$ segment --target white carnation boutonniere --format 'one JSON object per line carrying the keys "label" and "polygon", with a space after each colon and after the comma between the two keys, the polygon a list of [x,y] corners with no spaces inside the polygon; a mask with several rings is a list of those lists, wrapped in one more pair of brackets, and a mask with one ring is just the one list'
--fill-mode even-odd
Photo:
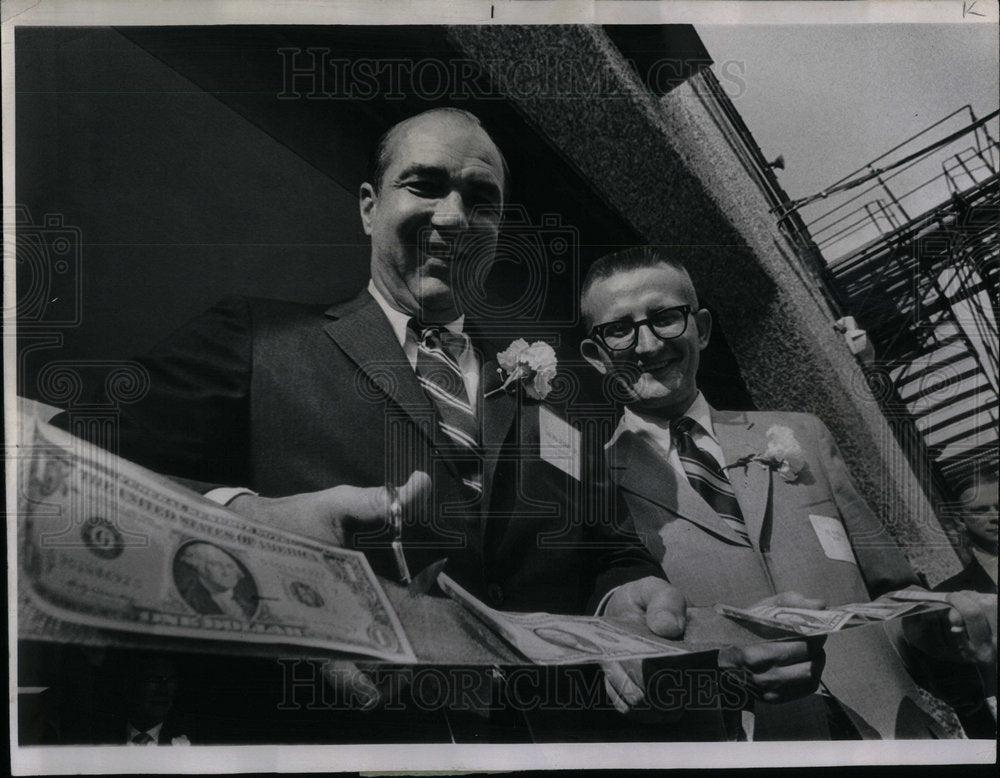
{"label": "white carnation boutonniere", "polygon": [[182,734],[171,738],[171,746],[190,746],[191,744],[187,736]]}
{"label": "white carnation boutonniere", "polygon": [[515,389],[518,384],[522,385],[527,395],[535,400],[544,400],[551,391],[551,383],[557,372],[557,359],[553,348],[545,342],[537,341],[529,345],[522,337],[511,343],[506,350],[497,354],[498,371],[503,381],[501,386],[483,396],[488,397],[497,392]]}
{"label": "white carnation boutonniere", "polygon": [[780,425],[772,425],[766,432],[766,446],[764,452],[748,454],[725,468],[745,467],[751,462],[756,462],[776,472],[787,482],[795,482],[806,465],[805,457],[801,447],[790,428]]}

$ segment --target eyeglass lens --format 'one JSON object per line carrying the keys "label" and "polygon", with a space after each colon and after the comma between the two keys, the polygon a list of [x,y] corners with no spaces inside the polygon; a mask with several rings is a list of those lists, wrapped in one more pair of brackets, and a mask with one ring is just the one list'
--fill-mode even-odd
{"label": "eyeglass lens", "polygon": [[601,327],[601,335],[608,347],[617,350],[630,348],[636,341],[639,327],[645,324],[650,327],[654,334],[661,339],[670,339],[678,337],[685,331],[687,322],[687,308],[670,308],[658,311],[646,319],[638,322],[626,320],[611,322]]}

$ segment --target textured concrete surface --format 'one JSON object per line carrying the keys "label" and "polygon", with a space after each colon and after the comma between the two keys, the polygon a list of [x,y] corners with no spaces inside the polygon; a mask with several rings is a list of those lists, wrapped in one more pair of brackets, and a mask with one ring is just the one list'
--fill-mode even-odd
{"label": "textured concrete surface", "polygon": [[[834,318],[812,276],[803,271],[768,210],[768,203],[735,153],[699,75],[658,100],[649,92],[600,28],[575,26],[550,27],[455,27],[449,35],[464,52],[486,64],[502,61],[509,64],[495,74],[500,88],[560,155],[592,183],[596,195],[617,210],[649,243],[663,245],[684,259],[702,296],[711,304],[739,362],[741,371],[758,408],[813,411],[830,426],[862,491],[915,566],[933,584],[960,568],[955,554],[855,360],[832,325]],[[541,52],[558,52],[563,83],[573,84],[573,91],[555,91],[540,82],[539,68],[508,66],[513,60],[538,61]]]}

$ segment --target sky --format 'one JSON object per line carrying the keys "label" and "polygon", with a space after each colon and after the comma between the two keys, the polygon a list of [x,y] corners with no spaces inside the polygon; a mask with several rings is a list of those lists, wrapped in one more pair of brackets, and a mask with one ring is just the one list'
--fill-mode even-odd
{"label": "sky", "polygon": [[787,167],[777,175],[792,199],[814,194],[956,109],[970,103],[979,118],[998,108],[998,30],[994,24],[870,24],[793,26],[695,25],[715,64],[713,68],[769,161],[782,153]]}

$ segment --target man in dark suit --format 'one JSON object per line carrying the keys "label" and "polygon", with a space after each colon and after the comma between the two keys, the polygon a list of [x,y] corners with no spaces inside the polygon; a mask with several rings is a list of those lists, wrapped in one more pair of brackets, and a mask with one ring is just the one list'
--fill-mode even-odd
{"label": "man in dark suit", "polygon": [[[815,608],[861,601],[917,582],[907,563],[855,488],[830,433],[818,418],[800,413],[720,411],[710,407],[696,385],[699,356],[709,341],[711,314],[700,306],[690,277],[682,264],[655,247],[638,247],[604,257],[592,265],[582,291],[582,312],[589,333],[580,346],[585,359],[615,385],[626,406],[618,428],[607,446],[611,477],[618,483],[639,533],[666,573],[694,605],[709,606],[719,602],[746,608],[758,603]],[[719,653],[719,666],[743,673],[752,697],[756,739],[821,739],[844,737],[926,737],[934,732],[934,723],[917,708],[917,691],[882,629],[874,627],[832,634],[826,644],[811,639],[726,649]],[[955,601],[971,634],[985,630],[984,655],[995,651],[995,626],[989,627],[989,604],[963,597]],[[739,718],[722,710],[733,732],[738,731]]]}
{"label": "man in dark suit", "polygon": [[[972,591],[996,595],[997,590],[998,481],[995,472],[975,480],[959,491],[960,518],[968,533],[969,551],[972,557],[970,564],[935,587],[935,591],[950,592]],[[914,660],[925,668],[925,674],[933,680],[930,685],[933,692],[952,706],[970,738],[996,739],[996,666],[986,667],[967,666],[957,667],[929,657],[918,657]]]}
{"label": "man in dark suit", "polygon": [[70,650],[65,654],[79,660],[87,654],[92,661],[74,662],[72,675],[58,680],[47,692],[51,727],[44,745],[107,745],[130,746],[190,745],[188,719],[175,710],[180,680],[177,661],[168,654],[126,650]]}
{"label": "man in dark suit", "polygon": [[154,745],[191,745],[188,736],[181,731],[171,717],[179,681],[176,665],[169,657],[153,654],[138,653],[127,656],[124,662],[125,681],[125,717],[114,739],[108,740],[110,744],[122,743],[133,746]]}
{"label": "man in dark suit", "polygon": [[[140,360],[151,375],[150,391],[140,402],[122,407],[118,453],[163,473],[198,482],[201,490],[251,518],[364,550],[377,574],[399,580],[446,556],[451,577],[490,605],[507,610],[591,613],[599,607],[609,615],[639,619],[661,635],[677,637],[683,632],[684,597],[669,585],[629,528],[612,522],[613,513],[593,508],[609,504],[606,486],[589,479],[585,452],[572,444],[581,435],[555,410],[527,396],[518,383],[501,390],[496,357],[509,344],[491,342],[487,325],[473,320],[474,303],[495,253],[508,170],[499,150],[473,114],[439,108],[393,126],[379,143],[368,182],[360,188],[360,217],[372,243],[370,284],[355,299],[330,307],[251,299],[228,299],[188,325]],[[380,524],[357,527],[341,519],[339,496],[345,485],[370,488],[403,483],[421,471],[430,475],[431,508],[405,515],[397,526],[402,552],[392,546],[398,533]]]}

